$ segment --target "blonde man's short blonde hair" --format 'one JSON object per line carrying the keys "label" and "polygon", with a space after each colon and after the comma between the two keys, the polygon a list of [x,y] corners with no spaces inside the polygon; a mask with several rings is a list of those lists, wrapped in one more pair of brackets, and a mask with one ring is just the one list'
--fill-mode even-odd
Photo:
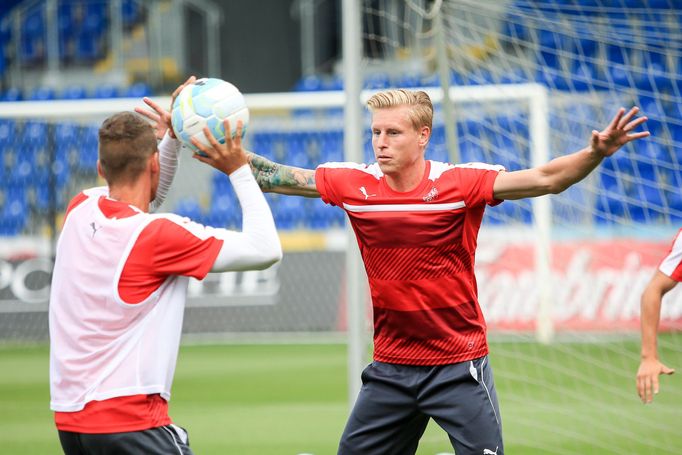
{"label": "blonde man's short blonde hair", "polygon": [[423,91],[413,91],[402,89],[394,89],[376,93],[367,101],[367,105],[370,111],[373,112],[378,109],[390,108],[400,106],[410,106],[409,116],[413,126],[417,130],[424,126],[432,130],[433,114],[433,106],[430,97]]}

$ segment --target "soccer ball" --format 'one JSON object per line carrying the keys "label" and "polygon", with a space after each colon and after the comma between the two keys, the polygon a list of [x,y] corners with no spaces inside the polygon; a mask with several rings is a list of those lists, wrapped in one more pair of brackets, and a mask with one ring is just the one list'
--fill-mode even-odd
{"label": "soccer ball", "polygon": [[206,126],[220,143],[225,143],[225,134],[223,120],[229,119],[232,138],[236,136],[237,123],[240,119],[243,123],[242,136],[245,132],[249,119],[249,112],[242,94],[233,84],[217,78],[202,78],[183,88],[175,100],[172,107],[172,126],[176,137],[189,147],[196,153],[201,153],[199,149],[191,143],[191,138],[196,137],[202,144],[210,145],[202,129]]}

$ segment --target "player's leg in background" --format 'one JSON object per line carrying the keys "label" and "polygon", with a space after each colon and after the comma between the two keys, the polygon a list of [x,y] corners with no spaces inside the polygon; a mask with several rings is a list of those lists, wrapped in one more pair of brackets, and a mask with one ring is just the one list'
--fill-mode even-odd
{"label": "player's leg in background", "polygon": [[434,367],[431,377],[422,383],[419,399],[420,408],[447,432],[457,455],[503,455],[502,429],[499,407],[493,379],[492,369],[488,363],[488,356],[476,360],[438,367]]}
{"label": "player's leg in background", "polygon": [[416,452],[419,440],[426,428],[429,418],[418,410],[416,404],[417,389],[413,374],[408,367],[377,362],[373,362],[362,373],[362,387],[341,438],[338,451],[338,455],[410,455]]}

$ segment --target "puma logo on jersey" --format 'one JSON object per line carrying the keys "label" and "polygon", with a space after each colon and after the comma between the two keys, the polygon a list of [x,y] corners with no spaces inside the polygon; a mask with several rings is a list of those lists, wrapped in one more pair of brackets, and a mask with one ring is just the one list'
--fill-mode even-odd
{"label": "puma logo on jersey", "polygon": [[437,188],[433,187],[423,198],[424,202],[430,202],[434,200],[438,197],[439,194]]}
{"label": "puma logo on jersey", "polygon": [[375,194],[368,194],[366,188],[363,186],[362,185],[359,189],[360,192],[365,196],[365,200],[366,200],[370,197],[373,197],[377,195]]}
{"label": "puma logo on jersey", "polygon": [[92,238],[94,238],[94,236],[98,230],[99,230],[101,226],[100,227],[96,226],[95,222],[91,222],[90,225],[93,231],[92,234]]}
{"label": "puma logo on jersey", "polygon": [[495,451],[493,451],[489,449],[484,449],[483,451],[483,455],[497,455],[497,453],[498,447],[496,447]]}

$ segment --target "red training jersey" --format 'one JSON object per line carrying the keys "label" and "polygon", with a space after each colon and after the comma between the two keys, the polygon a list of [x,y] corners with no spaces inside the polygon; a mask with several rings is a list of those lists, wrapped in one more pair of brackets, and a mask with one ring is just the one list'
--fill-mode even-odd
{"label": "red training jersey", "polygon": [[474,359],[487,354],[486,326],[477,298],[477,286],[474,271],[477,237],[486,204],[495,205],[501,202],[493,198],[493,183],[502,167],[475,163],[456,165],[427,161],[423,178],[414,190],[404,193],[391,190],[377,164],[327,163],[317,168],[315,177],[317,188],[324,202],[341,207],[346,211],[355,233],[368,277],[374,314],[374,359],[383,362],[413,365],[442,365]]}

